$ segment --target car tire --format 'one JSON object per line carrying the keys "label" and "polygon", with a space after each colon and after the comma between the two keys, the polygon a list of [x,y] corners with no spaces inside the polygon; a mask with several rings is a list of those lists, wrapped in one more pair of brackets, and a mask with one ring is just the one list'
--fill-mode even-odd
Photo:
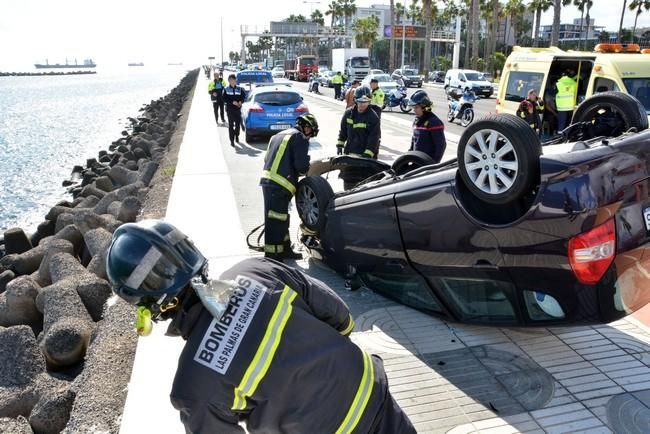
{"label": "car tire", "polygon": [[411,171],[412,170],[428,165],[434,164],[432,157],[425,153],[420,151],[409,151],[398,156],[392,164],[391,168],[395,174],[402,175]]}
{"label": "car tire", "polygon": [[296,207],[300,218],[305,227],[312,231],[319,233],[324,229],[326,222],[325,211],[331,199],[334,195],[332,188],[327,180],[319,176],[307,176],[301,180],[298,184],[296,192]]}
{"label": "car tire", "polygon": [[245,134],[245,139],[246,143],[250,144],[250,143],[254,141],[255,137],[247,132]]}
{"label": "car tire", "polygon": [[645,107],[638,99],[626,93],[611,91],[595,94],[581,103],[577,108],[573,116],[572,123],[587,122],[591,123],[593,127],[592,135],[597,136],[617,136],[632,128],[636,128],[637,132],[648,128],[648,120]]}
{"label": "car tire", "polygon": [[516,201],[539,184],[539,158],[541,154],[541,146],[538,134],[523,120],[515,115],[504,114],[489,116],[479,120],[468,127],[461,136],[457,151],[459,175],[467,189],[477,198],[485,203],[501,205]]}

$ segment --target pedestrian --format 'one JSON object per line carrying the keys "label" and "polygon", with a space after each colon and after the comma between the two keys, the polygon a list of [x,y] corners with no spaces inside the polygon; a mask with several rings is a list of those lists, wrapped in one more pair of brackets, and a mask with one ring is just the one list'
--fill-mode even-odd
{"label": "pedestrian", "polygon": [[413,150],[423,152],[430,156],[435,163],[440,163],[446,148],[446,140],[444,132],[444,124],[432,111],[432,102],[427,93],[423,90],[417,90],[411,97],[408,102],[408,106],[413,107],[416,116],[413,125],[413,133],[409,150]]}
{"label": "pedestrian", "polygon": [[208,91],[210,94],[213,105],[214,114],[217,124],[219,124],[219,113],[223,122],[225,125],[224,107],[224,103],[223,94],[224,90],[227,85],[223,78],[221,73],[214,73],[214,80],[209,83],[208,87]]}
{"label": "pedestrian", "polygon": [[334,98],[337,100],[341,99],[341,88],[343,84],[343,78],[340,71],[337,71],[335,75],[332,78],[332,82],[334,89],[334,94],[335,92]]}
{"label": "pedestrian", "polygon": [[[218,279],[208,277],[208,261],[187,237],[178,229],[165,221],[144,221],[121,225],[114,233],[107,256],[107,274],[115,293],[137,309],[136,327],[141,336],[150,333],[155,323],[170,319],[166,335],[183,338],[185,343],[179,359],[170,395],[171,403],[178,411],[187,433],[342,433],[414,434],[416,430],[390,394],[382,359],[362,350],[348,338],[355,324],[348,307],[334,291],[325,284],[279,262],[261,257],[246,259],[223,272]],[[246,431],[240,424],[245,421]]]}
{"label": "pedestrian", "polygon": [[231,147],[234,147],[235,140],[239,145],[239,135],[241,123],[241,108],[246,96],[245,90],[240,86],[236,84],[236,76],[232,73],[228,78],[228,84],[223,93],[223,98],[226,104],[226,110],[228,117],[229,138]]}
{"label": "pedestrian", "polygon": [[543,119],[542,124],[542,138],[549,138],[556,134],[558,121],[558,114],[555,103],[555,90],[551,86],[547,86],[544,91],[543,101],[544,105]]}
{"label": "pedestrian", "polygon": [[360,85],[360,81],[356,78],[351,84],[350,88],[346,91],[345,95],[346,109],[348,109],[354,106],[355,105],[354,98],[355,91]]}
{"label": "pedestrian", "polygon": [[[369,87],[365,86],[360,86],[355,91],[355,106],[345,111],[341,121],[339,134],[337,144],[337,155],[345,154],[359,157],[361,156],[376,159],[379,151],[379,142],[380,120],[374,110],[369,108],[371,99],[371,91]],[[359,180],[357,171],[353,168],[343,168],[340,172],[340,176],[344,181],[344,187],[346,190],[352,188]]]}
{"label": "pedestrian", "polygon": [[562,131],[570,124],[576,102],[577,88],[577,83],[575,77],[575,71],[568,69],[565,72],[556,83],[557,93],[555,98],[556,108],[558,115],[558,131]]}
{"label": "pedestrian", "polygon": [[289,204],[296,191],[299,176],[305,175],[309,168],[310,158],[308,154],[310,138],[318,134],[318,124],[316,118],[311,114],[305,114],[297,118],[295,127],[282,131],[271,138],[265,158],[264,167],[260,181],[262,188],[264,200],[265,240],[264,250],[265,256],[276,260],[291,259],[301,259],[302,255],[292,250],[289,232],[290,223]]}
{"label": "pedestrian", "polygon": [[378,81],[375,77],[370,80],[371,96],[371,107],[375,112],[381,120],[381,115],[385,102],[385,94],[379,86]]}
{"label": "pedestrian", "polygon": [[541,134],[541,120],[540,116],[544,109],[544,105],[534,89],[530,89],[527,94],[527,98],[521,102],[515,114],[525,120],[531,127],[534,130],[539,134]]}

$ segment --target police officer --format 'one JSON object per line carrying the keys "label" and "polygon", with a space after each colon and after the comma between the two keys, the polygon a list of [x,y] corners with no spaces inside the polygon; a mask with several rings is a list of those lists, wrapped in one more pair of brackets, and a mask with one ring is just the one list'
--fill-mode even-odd
{"label": "police officer", "polygon": [[558,131],[561,131],[567,127],[571,120],[576,100],[577,88],[577,84],[573,70],[567,70],[556,83],[557,92],[555,98],[556,108],[558,120],[557,119],[558,125],[557,124]]}
{"label": "police officer", "polygon": [[417,90],[411,97],[408,102],[408,106],[413,107],[416,116],[413,125],[413,133],[411,143],[409,150],[421,151],[429,155],[436,164],[441,160],[446,148],[446,141],[444,133],[444,124],[432,111],[432,102],[424,90]]}
{"label": "police officer", "polygon": [[234,148],[234,141],[239,142],[239,135],[241,123],[241,107],[246,97],[246,93],[244,89],[236,84],[236,76],[232,73],[228,78],[228,86],[224,89],[223,96],[226,106],[226,110],[228,117],[228,122],[230,145]]}
{"label": "police officer", "polygon": [[[107,256],[107,274],[115,293],[137,308],[136,326],[141,336],[150,333],[156,321],[171,319],[166,335],[182,337],[186,342],[180,356],[170,396],[187,433],[259,433],[282,432],[302,433],[339,432],[350,433],[415,434],[413,426],[391,396],[381,358],[365,353],[348,338],[355,324],[346,304],[325,284],[281,263],[265,258],[246,259],[223,273],[218,280],[208,278],[208,262],[185,235],[171,224],[159,220],[123,224],[114,233]],[[247,432],[238,424],[246,421]]]}
{"label": "police officer", "polygon": [[209,83],[208,87],[208,91],[211,97],[216,122],[219,124],[219,113],[220,113],[222,121],[225,125],[224,106],[223,91],[227,85],[225,81],[222,77],[221,73],[214,73],[214,80]]}
{"label": "police officer", "polygon": [[334,89],[334,94],[335,92],[334,98],[338,100],[341,99],[341,89],[344,82],[343,77],[340,71],[337,71],[335,75],[333,76],[331,81],[333,85]]}
{"label": "police officer", "polygon": [[264,168],[260,182],[263,191],[264,201],[265,235],[265,244],[264,248],[265,256],[278,260],[287,259],[301,259],[302,255],[292,250],[289,232],[290,220],[288,209],[291,199],[295,193],[298,177],[305,174],[309,168],[309,139],[316,136],[319,130],[316,118],[311,113],[298,117],[295,127],[276,134],[271,138],[265,158]]}
{"label": "police officer", "polygon": [[[345,111],[341,121],[339,135],[337,143],[337,155],[345,154],[347,155],[360,156],[376,159],[379,151],[379,140],[380,122],[379,118],[372,108],[370,110],[371,90],[366,86],[360,86],[355,91],[355,106]],[[340,171],[340,176],[344,181],[344,189],[351,189],[359,180],[353,168],[345,168]]]}
{"label": "police officer", "polygon": [[540,117],[544,110],[544,104],[538,97],[537,93],[534,89],[530,89],[527,94],[527,98],[521,102],[515,114],[523,119],[539,134],[541,134],[541,119]]}
{"label": "police officer", "polygon": [[381,115],[385,100],[385,94],[379,86],[377,79],[374,78],[370,80],[371,96],[371,107],[375,112],[381,120]]}

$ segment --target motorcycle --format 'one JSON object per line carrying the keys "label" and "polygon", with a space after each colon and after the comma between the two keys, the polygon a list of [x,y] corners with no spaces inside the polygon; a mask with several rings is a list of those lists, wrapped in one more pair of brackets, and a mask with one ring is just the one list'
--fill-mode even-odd
{"label": "motorcycle", "polygon": [[456,119],[459,119],[462,126],[467,127],[474,119],[473,103],[479,99],[471,89],[466,89],[461,93],[460,89],[455,89],[449,88],[447,91],[447,96],[449,109],[447,117],[448,122],[452,122]]}
{"label": "motorcycle", "polygon": [[318,77],[311,77],[308,86],[308,92],[312,92],[318,94],[322,94],[319,90],[319,82],[317,78]]}
{"label": "motorcycle", "polygon": [[398,106],[403,113],[407,113],[411,112],[412,108],[408,106],[407,88],[403,86],[400,86],[390,91],[385,99],[384,106],[382,110],[387,107],[391,109]]}
{"label": "motorcycle", "polygon": [[341,88],[341,93],[339,98],[338,99],[338,100],[343,101],[345,100],[345,96],[347,92],[351,87],[351,82],[349,81],[345,81]]}

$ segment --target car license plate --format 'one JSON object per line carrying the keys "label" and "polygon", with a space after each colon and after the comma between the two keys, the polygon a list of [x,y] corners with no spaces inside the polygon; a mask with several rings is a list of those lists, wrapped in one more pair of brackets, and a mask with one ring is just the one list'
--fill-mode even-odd
{"label": "car license plate", "polygon": [[286,124],[279,124],[277,125],[271,125],[270,128],[272,130],[282,130],[289,129],[290,127],[290,125]]}
{"label": "car license plate", "polygon": [[646,228],[649,232],[650,230],[650,207],[648,207],[644,209],[643,214],[644,219]]}

